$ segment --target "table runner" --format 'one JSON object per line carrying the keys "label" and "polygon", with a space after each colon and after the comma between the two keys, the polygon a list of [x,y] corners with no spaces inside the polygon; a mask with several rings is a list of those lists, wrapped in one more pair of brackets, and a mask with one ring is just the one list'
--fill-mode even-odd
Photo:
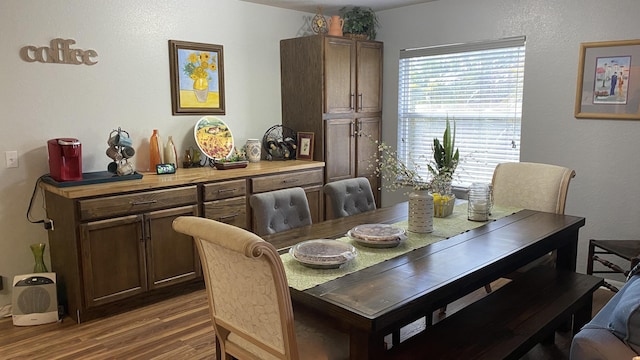
{"label": "table runner", "polygon": [[[317,269],[306,267],[295,260],[287,253],[281,255],[289,286],[295,289],[302,291],[343,276],[363,269],[392,258],[399,256],[408,252],[462,233],[471,229],[479,227],[487,223],[467,220],[467,204],[463,203],[455,206],[453,214],[445,218],[434,218],[434,229],[433,233],[421,234],[406,231],[408,238],[395,248],[372,248],[363,246],[346,236],[336,239],[351,244],[357,249],[358,255],[351,261],[337,269]],[[520,208],[494,206],[490,217],[490,221],[499,219],[521,210]],[[408,225],[406,220],[393,224],[406,230]]]}

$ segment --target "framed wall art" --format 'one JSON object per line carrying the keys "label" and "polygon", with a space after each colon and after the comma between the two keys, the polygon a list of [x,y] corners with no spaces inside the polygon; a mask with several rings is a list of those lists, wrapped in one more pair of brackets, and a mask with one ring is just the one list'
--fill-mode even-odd
{"label": "framed wall art", "polygon": [[304,160],[313,160],[314,136],[314,132],[297,132],[297,159]]}
{"label": "framed wall art", "polygon": [[225,114],[224,68],[223,53],[223,46],[219,45],[171,40],[169,40],[169,55],[172,111],[173,115],[206,114]]}
{"label": "framed wall art", "polygon": [[623,119],[640,120],[640,39],[632,40],[581,43],[580,48],[580,53],[574,116],[578,118]]}

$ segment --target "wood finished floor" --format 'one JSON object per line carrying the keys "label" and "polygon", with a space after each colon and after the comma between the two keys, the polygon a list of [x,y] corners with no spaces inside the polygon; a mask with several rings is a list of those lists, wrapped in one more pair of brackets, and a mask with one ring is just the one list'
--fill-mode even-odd
{"label": "wood finished floor", "polygon": [[[205,290],[199,290],[191,293],[125,313],[78,324],[66,317],[62,322],[37,326],[19,327],[13,326],[11,318],[0,319],[0,359],[27,359],[31,360],[44,359],[168,359],[176,360],[187,359],[215,359],[214,333],[210,323]],[[552,360],[568,359],[571,338],[570,334],[557,333],[555,345],[538,345],[522,359],[531,360],[545,359]],[[451,314],[486,294],[483,288],[446,307],[447,313]],[[594,314],[609,300],[613,293],[604,289],[598,289],[594,296]],[[494,288],[500,287],[501,283],[494,283]]]}

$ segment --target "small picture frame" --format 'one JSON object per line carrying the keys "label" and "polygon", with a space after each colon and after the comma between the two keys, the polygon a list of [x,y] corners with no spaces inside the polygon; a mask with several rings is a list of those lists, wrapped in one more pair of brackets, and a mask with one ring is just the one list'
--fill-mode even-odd
{"label": "small picture frame", "polygon": [[640,70],[640,39],[636,40],[628,40],[580,43],[580,51],[574,117],[579,118],[640,120]]}
{"label": "small picture frame", "polygon": [[225,115],[224,65],[223,54],[223,46],[221,45],[169,40],[169,55],[172,110],[172,115],[214,114]]}
{"label": "small picture frame", "polygon": [[314,132],[297,132],[297,159],[304,160],[313,160],[314,140]]}

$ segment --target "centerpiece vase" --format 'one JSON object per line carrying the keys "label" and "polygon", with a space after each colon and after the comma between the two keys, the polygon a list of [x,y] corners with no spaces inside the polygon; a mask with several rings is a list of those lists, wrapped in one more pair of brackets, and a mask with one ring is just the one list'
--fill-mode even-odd
{"label": "centerpiece vase", "polygon": [[429,233],[433,231],[433,225],[434,205],[433,196],[426,190],[415,190],[409,194],[408,231],[418,233]]}
{"label": "centerpiece vase", "polygon": [[43,257],[46,245],[45,243],[39,243],[30,245],[31,250],[34,256],[35,262],[33,273],[38,273],[49,272],[44,262]]}

